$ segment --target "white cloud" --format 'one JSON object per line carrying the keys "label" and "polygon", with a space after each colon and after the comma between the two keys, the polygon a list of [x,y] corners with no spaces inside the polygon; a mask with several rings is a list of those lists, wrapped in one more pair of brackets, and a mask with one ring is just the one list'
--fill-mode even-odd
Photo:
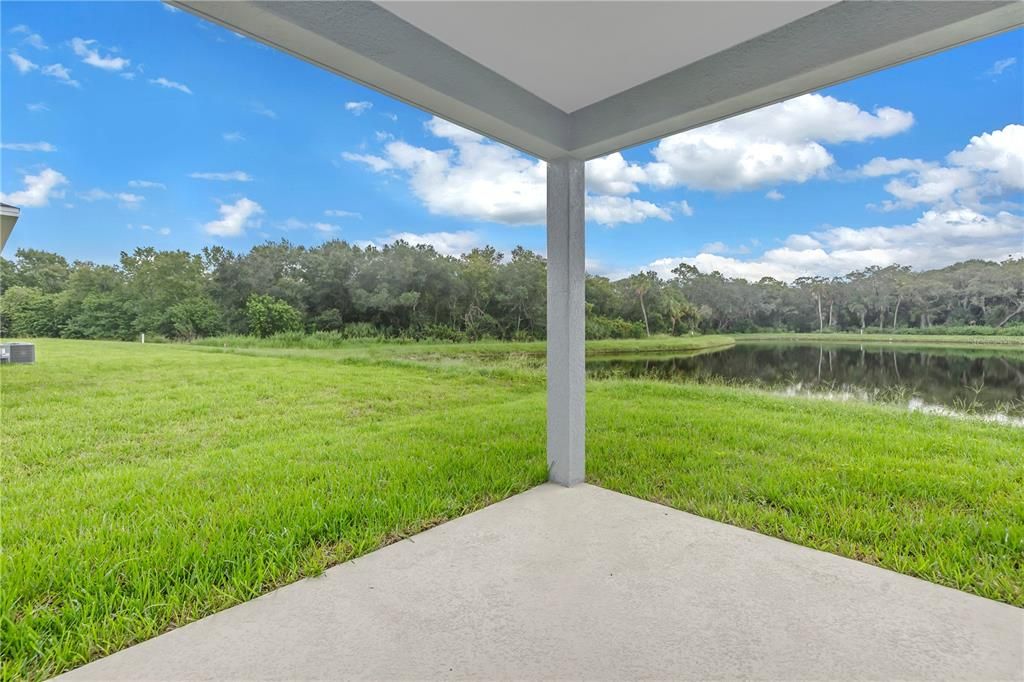
{"label": "white cloud", "polygon": [[727,245],[720,241],[716,241],[703,245],[701,249],[702,252],[713,254],[719,254],[727,252],[729,250]]}
{"label": "white cloud", "polygon": [[792,234],[786,240],[784,245],[788,248],[798,250],[809,250],[821,248],[822,244],[815,238],[805,234]]}
{"label": "white cloud", "polygon": [[947,210],[928,210],[911,224],[862,228],[838,227],[807,235],[791,235],[782,247],[768,250],[756,258],[745,260],[723,256],[706,249],[694,256],[658,259],[647,266],[665,276],[680,262],[690,263],[703,272],[719,271],[726,276],[756,280],[766,276],[786,281],[809,275],[838,276],[870,266],[908,265],[918,269],[931,269],[970,259],[998,260],[1024,256],[1024,218],[1004,211],[989,217],[965,207]]}
{"label": "white cloud", "polygon": [[38,112],[50,111],[49,107],[43,102],[27,103],[26,108],[28,111],[37,113]]}
{"label": "white cloud", "polygon": [[397,114],[386,112],[381,115],[387,118],[393,122],[397,122],[398,118]]}
{"label": "white cloud", "polygon": [[4,143],[0,144],[0,148],[13,151],[26,151],[31,152],[35,151],[42,152],[54,152],[58,149],[50,143],[42,141],[33,143]]}
{"label": "white cloud", "polygon": [[19,207],[40,207],[48,205],[50,198],[58,198],[63,197],[64,191],[58,188],[68,183],[66,177],[55,169],[45,168],[36,175],[25,175],[23,179],[24,189],[11,193],[0,193],[0,201]]}
{"label": "white cloud", "polygon": [[26,34],[31,32],[31,29],[27,25],[23,24],[19,24],[9,29],[9,33],[14,34]]}
{"label": "white cloud", "polygon": [[890,159],[883,157],[875,157],[859,169],[860,174],[869,177],[877,177],[901,174],[907,172],[920,172],[932,168],[936,165],[919,159],[900,158]]}
{"label": "white cloud", "polygon": [[621,153],[616,152],[587,162],[585,172],[588,190],[596,193],[620,196],[624,196],[638,191],[638,184],[648,182],[646,171],[640,166],[627,163]]}
{"label": "white cloud", "polygon": [[360,162],[366,164],[375,172],[381,172],[393,169],[393,164],[386,159],[375,155],[359,154],[347,152],[343,152],[340,156],[347,161]]}
{"label": "white cloud", "polygon": [[76,80],[71,78],[71,74],[70,70],[59,63],[44,66],[41,71],[42,74],[53,78],[62,83],[72,87],[78,88],[82,85]]}
{"label": "white cloud", "polygon": [[71,47],[75,54],[82,59],[83,63],[103,70],[112,71],[120,71],[129,66],[131,62],[126,58],[109,55],[104,56],[100,54],[98,49],[94,46],[99,44],[94,40],[86,40],[79,37],[76,37],[71,40]]}
{"label": "white cloud", "polygon": [[8,54],[9,58],[15,66],[18,72],[22,74],[26,74],[39,68],[37,64],[22,56],[15,50],[11,50]]}
{"label": "white cloud", "polygon": [[1003,128],[973,137],[963,149],[952,152],[946,156],[947,165],[916,159],[889,159],[878,157],[861,167],[860,174],[868,177],[897,176],[886,183],[885,190],[895,199],[883,201],[880,206],[883,210],[901,209],[923,204],[948,208],[962,205],[983,211],[985,199],[1016,193],[1024,188],[1024,125],[1010,124]]}
{"label": "white cloud", "polygon": [[340,226],[331,223],[323,222],[307,222],[294,217],[290,217],[278,226],[282,229],[290,231],[295,230],[313,230],[327,234],[335,233],[340,231]]}
{"label": "white cloud", "polygon": [[776,189],[772,189],[765,194],[765,198],[766,198],[772,201],[780,201],[784,199],[785,195]]}
{"label": "white cloud", "polygon": [[921,204],[931,204],[953,205],[955,193],[974,185],[974,175],[964,168],[948,168],[936,167],[912,174],[909,181],[904,179],[892,179],[885,186],[885,190],[896,198],[896,201],[884,201],[880,207],[884,210],[893,210],[911,207]]}
{"label": "white cloud", "polygon": [[394,135],[388,132],[384,131],[375,131],[374,135],[376,140],[379,142],[383,142],[394,139]]}
{"label": "white cloud", "polygon": [[411,245],[427,245],[433,247],[440,255],[457,256],[464,254],[481,245],[481,240],[478,234],[472,231],[459,231],[457,232],[441,232],[421,233],[403,232],[390,235],[383,239],[373,240],[377,246],[381,246],[398,241],[403,241]]}
{"label": "white cloud", "polygon": [[1010,190],[1024,190],[1024,125],[1010,124],[1002,129],[972,137],[964,149],[950,153],[946,158],[952,163],[980,173],[988,174],[1003,188]]}
{"label": "white cloud", "polygon": [[246,139],[242,133],[237,131],[228,132],[222,133],[223,140],[230,143],[241,142]]}
{"label": "white cloud", "polygon": [[130,180],[127,186],[134,188],[143,188],[166,189],[166,185],[162,183],[148,180]]}
{"label": "white cloud", "polygon": [[328,209],[324,211],[324,215],[329,217],[352,218],[362,219],[361,213],[338,209]]}
{"label": "white cloud", "polygon": [[26,36],[22,41],[23,44],[26,44],[38,50],[48,50],[49,48],[40,34],[36,33],[33,33]]}
{"label": "white cloud", "polygon": [[166,236],[171,234],[171,230],[169,228],[163,227],[158,230],[158,233],[163,236]]}
{"label": "white cloud", "polygon": [[242,171],[231,171],[229,172],[193,172],[189,174],[189,178],[218,181],[250,182],[254,179],[247,173]]}
{"label": "white cloud", "polygon": [[356,116],[360,116],[370,110],[374,106],[370,101],[349,101],[344,104],[345,110]]}
{"label": "white cloud", "polygon": [[277,119],[278,117],[277,113],[260,102],[254,102],[251,106],[252,112],[270,119]]}
{"label": "white cloud", "polygon": [[158,85],[165,88],[177,90],[189,95],[193,94],[190,88],[186,85],[182,83],[169,80],[164,77],[157,78],[148,80],[152,84]]}
{"label": "white cloud", "polygon": [[120,202],[120,208],[136,208],[145,200],[144,196],[137,194],[125,192],[119,192],[111,193],[99,188],[94,188],[86,192],[79,193],[78,197],[87,202],[92,202],[115,199]]}
{"label": "white cloud", "polygon": [[688,217],[692,217],[695,211],[688,201],[684,200],[679,200],[681,201],[670,202],[669,206],[673,212],[677,212]]}
{"label": "white cloud", "polygon": [[112,198],[112,196],[107,192],[99,188],[94,188],[86,192],[77,194],[79,198],[88,202],[93,202]]}
{"label": "white cloud", "polygon": [[870,114],[851,103],[816,94],[809,94],[663,139],[652,151],[656,161],[644,167],[649,183],[659,187],[685,186],[696,189],[724,191],[750,190],[764,185],[782,182],[803,182],[821,175],[834,164],[834,159],[823,145],[860,141],[894,135],[908,129],[914,121],[912,113],[882,106]]}
{"label": "white cloud", "polygon": [[611,226],[624,223],[633,224],[643,222],[649,218],[655,218],[666,221],[672,221],[670,213],[663,208],[650,202],[621,196],[601,195],[596,196],[588,195],[586,202],[586,219],[601,224]]}
{"label": "white cloud", "polygon": [[256,217],[264,213],[263,209],[258,203],[250,199],[244,197],[232,204],[223,204],[219,206],[220,219],[205,224],[204,229],[209,235],[229,237],[242,235],[247,227],[253,226]]}
{"label": "white cloud", "polygon": [[120,203],[123,208],[136,208],[145,198],[144,196],[136,194],[124,192],[116,193],[114,196]]}
{"label": "white cloud", "polygon": [[998,60],[992,64],[992,66],[986,71],[986,75],[993,77],[997,77],[1017,63],[1017,57],[1009,57],[1007,58]]}
{"label": "white cloud", "polygon": [[[424,124],[430,134],[451,144],[450,148],[437,150],[414,146],[400,140],[387,143],[381,155],[345,152],[341,155],[346,160],[365,164],[377,173],[392,172],[406,176],[412,192],[434,214],[517,225],[542,223],[546,216],[546,165],[503,145],[489,141],[481,135],[434,116]],[[600,224],[638,223],[648,219],[672,220],[671,211],[676,210],[685,215],[692,215],[692,209],[686,201],[667,207],[625,196],[637,190],[636,183],[642,181],[643,172],[634,165],[627,164],[619,153],[590,162],[588,183],[592,192],[587,198],[587,219]]]}
{"label": "white cloud", "polygon": [[716,270],[725,275],[755,280],[767,276],[789,281],[804,275],[841,275],[870,266],[907,265],[917,269],[932,269],[971,259],[1000,260],[1010,257],[1024,257],[1024,217],[984,200],[1024,190],[1024,126],[1014,124],[973,137],[965,147],[947,155],[945,164],[918,159],[877,157],[858,170],[860,177],[890,177],[884,189],[894,198],[883,203],[882,208],[902,208],[925,204],[925,210],[911,223],[856,228],[844,226],[788,235],[781,247],[766,250],[757,257],[746,259],[726,257],[712,243],[695,255],[660,259],[648,266],[664,275],[681,262],[690,263],[705,273]]}
{"label": "white cloud", "polygon": [[165,3],[161,3],[161,6],[167,11],[171,13],[179,13],[181,10],[171,5]]}

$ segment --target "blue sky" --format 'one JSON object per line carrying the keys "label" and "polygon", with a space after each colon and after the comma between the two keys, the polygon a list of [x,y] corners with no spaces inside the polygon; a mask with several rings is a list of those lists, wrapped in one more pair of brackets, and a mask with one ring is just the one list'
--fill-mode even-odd
{"label": "blue sky", "polygon": [[[378,245],[400,237],[456,254],[486,242],[506,251],[519,244],[543,252],[543,164],[379,94],[159,3],[82,2],[4,3],[0,26],[3,47],[0,180],[5,201],[23,206],[23,216],[3,255],[23,246],[54,250],[74,259],[115,262],[120,251],[143,245],[194,250],[215,243],[241,251],[270,238],[312,245],[333,238]],[[647,267],[666,273],[680,260],[735,276],[839,274],[861,267],[898,262],[925,269],[972,257],[997,258],[1024,254],[1024,79],[1024,31],[1015,31],[878,73],[719,124],[625,151],[588,165],[588,266],[591,272],[616,276]]]}

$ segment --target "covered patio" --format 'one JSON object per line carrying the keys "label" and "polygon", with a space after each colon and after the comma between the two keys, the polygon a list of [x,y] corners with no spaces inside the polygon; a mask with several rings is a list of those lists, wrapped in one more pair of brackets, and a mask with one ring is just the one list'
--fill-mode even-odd
{"label": "covered patio", "polygon": [[330,570],[78,669],[66,676],[75,679],[547,678],[1024,679],[1024,610],[701,518],[585,484],[585,162],[614,151],[693,128],[1024,24],[1024,4],[1004,1],[812,2],[294,2],[175,0],[172,4],[547,161],[548,358],[547,459],[551,483]]}
{"label": "covered patio", "polygon": [[584,484],[569,488],[547,484],[268,594],[65,674],[68,680],[477,679],[741,679],[1016,680],[1024,676],[1024,610]]}

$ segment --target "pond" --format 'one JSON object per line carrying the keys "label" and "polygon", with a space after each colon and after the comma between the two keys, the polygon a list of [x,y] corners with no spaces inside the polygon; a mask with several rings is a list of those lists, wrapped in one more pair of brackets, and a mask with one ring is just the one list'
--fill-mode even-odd
{"label": "pond", "polygon": [[662,355],[596,357],[587,360],[588,376],[592,378],[622,377],[753,386],[784,394],[828,398],[894,402],[912,409],[944,414],[975,414],[1024,426],[1024,352],[1011,350],[965,350],[864,344],[830,345],[803,343],[742,342],[721,351],[686,356]]}

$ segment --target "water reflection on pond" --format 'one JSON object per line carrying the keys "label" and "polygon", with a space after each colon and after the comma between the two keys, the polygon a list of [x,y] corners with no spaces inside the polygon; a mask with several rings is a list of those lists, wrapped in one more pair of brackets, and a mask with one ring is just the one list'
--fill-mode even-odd
{"label": "water reflection on pond", "polygon": [[627,377],[670,381],[715,382],[758,386],[790,395],[810,395],[840,399],[880,400],[901,403],[912,409],[942,413],[975,413],[999,419],[1001,415],[1024,426],[1024,352],[1013,352],[898,347],[875,345],[835,345],[747,342],[721,351],[688,356],[663,356],[593,357],[586,362],[590,378]]}

